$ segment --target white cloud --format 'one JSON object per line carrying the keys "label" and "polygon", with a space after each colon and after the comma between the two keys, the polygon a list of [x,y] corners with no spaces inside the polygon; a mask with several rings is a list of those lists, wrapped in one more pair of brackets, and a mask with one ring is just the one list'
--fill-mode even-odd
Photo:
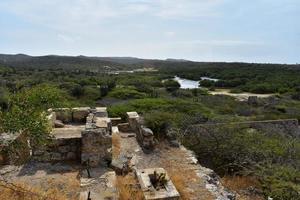
{"label": "white cloud", "polygon": [[176,35],[176,33],[172,31],[168,31],[164,33],[166,35],[164,36],[171,37],[172,37]]}
{"label": "white cloud", "polygon": [[87,29],[100,29],[101,23],[105,22],[106,24],[110,20],[119,20],[128,17],[136,17],[136,19],[148,17],[170,18],[177,19],[185,17],[186,18],[200,17],[216,15],[214,8],[222,3],[225,0],[143,0],[128,0],[126,1],[118,0],[50,0],[3,0],[0,4],[0,11],[3,10],[7,12],[10,12],[32,23],[62,31],[72,30],[70,31],[81,31]]}
{"label": "white cloud", "polygon": [[57,36],[59,40],[60,40],[67,43],[73,43],[78,41],[79,39],[80,41],[80,37],[78,36],[72,36],[64,34],[58,34]]}

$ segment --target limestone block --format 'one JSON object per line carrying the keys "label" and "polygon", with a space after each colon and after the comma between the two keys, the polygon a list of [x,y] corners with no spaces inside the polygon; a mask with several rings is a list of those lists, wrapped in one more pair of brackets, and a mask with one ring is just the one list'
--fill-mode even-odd
{"label": "limestone block", "polygon": [[73,152],[68,152],[66,158],[68,160],[75,160],[77,157],[75,153]]}
{"label": "limestone block", "polygon": [[56,110],[55,111],[56,115],[56,119],[59,120],[60,120],[64,123],[68,123],[72,122],[72,110],[68,108],[61,108]]}
{"label": "limestone block", "polygon": [[118,128],[120,132],[131,132],[132,131],[130,127],[129,123],[120,123],[119,125],[118,123]]}
{"label": "limestone block", "polygon": [[[179,193],[172,182],[167,173],[163,168],[151,168],[147,169],[136,170],[136,175],[141,186],[141,187],[144,197],[145,200],[178,200],[180,199],[180,195]],[[165,174],[166,183],[165,183],[163,188],[158,188],[160,189],[154,188],[154,187],[151,181],[150,176],[154,174],[154,172],[161,174],[161,173]]]}
{"label": "limestone block", "polygon": [[55,127],[56,115],[56,113],[55,112],[51,112],[47,117],[47,119],[49,123],[50,127]]}
{"label": "limestone block", "polygon": [[96,107],[95,116],[98,117],[108,117],[107,108],[105,107]]}
{"label": "limestone block", "polygon": [[122,123],[122,119],[119,117],[117,118],[110,118],[111,120],[112,126],[116,126],[121,123]]}
{"label": "limestone block", "polygon": [[151,129],[144,127],[142,127],[141,130],[144,137],[149,137],[153,136],[153,133]]}
{"label": "limestone block", "polygon": [[63,122],[60,120],[55,120],[54,125],[55,128],[63,128],[65,126]]}
{"label": "limestone block", "polygon": [[127,113],[128,122],[130,127],[134,132],[138,131],[139,125],[139,118],[140,118],[137,112],[127,112],[126,115]]}
{"label": "limestone block", "polygon": [[82,107],[78,108],[74,108],[72,109],[73,115],[73,122],[81,123],[86,122],[86,119],[90,112],[89,113],[90,108],[88,107]]}
{"label": "limestone block", "polygon": [[89,161],[91,167],[95,167],[99,165],[106,165],[109,160],[110,158],[111,160],[111,151],[108,150],[112,147],[112,143],[111,134],[110,136],[105,128],[95,128],[93,129],[87,129],[82,132],[82,140],[81,159],[82,163],[87,163],[85,162]]}

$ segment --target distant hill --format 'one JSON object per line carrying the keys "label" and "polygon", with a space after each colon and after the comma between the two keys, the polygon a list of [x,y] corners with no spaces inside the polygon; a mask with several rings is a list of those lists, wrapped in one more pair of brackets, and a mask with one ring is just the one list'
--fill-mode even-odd
{"label": "distant hill", "polygon": [[5,54],[0,54],[0,64],[7,66],[18,68],[24,68],[47,69],[53,69],[57,68],[72,69],[80,69],[99,70],[103,70],[108,69],[115,70],[127,68],[125,65],[120,62],[119,63],[103,59],[93,57],[77,56],[59,56],[55,55],[39,56],[30,56],[22,54],[11,55]]}
{"label": "distant hill", "polygon": [[0,54],[0,65],[18,68],[41,69],[73,69],[102,71],[113,70],[125,70],[149,67],[165,70],[171,70],[180,71],[190,69],[188,70],[193,70],[201,68],[211,68],[246,67],[261,67],[266,66],[273,67],[271,66],[293,67],[300,65],[269,64],[241,63],[237,62],[233,63],[221,62],[195,62],[187,60],[181,59],[175,59],[169,58],[165,60],[151,59],[144,59],[132,57],[100,57],[76,56],[60,56],[56,55],[38,56],[31,56],[23,54],[9,55],[11,54]]}

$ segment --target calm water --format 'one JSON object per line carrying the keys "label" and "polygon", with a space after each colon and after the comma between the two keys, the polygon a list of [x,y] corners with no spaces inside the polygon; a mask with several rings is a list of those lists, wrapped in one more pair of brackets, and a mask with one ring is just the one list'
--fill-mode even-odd
{"label": "calm water", "polygon": [[[174,80],[178,81],[178,83],[182,86],[179,88],[185,89],[189,89],[200,88],[199,83],[199,81],[197,81],[186,79],[181,78],[177,76],[175,76]],[[214,79],[207,77],[201,77],[202,80],[205,79],[207,80],[218,81],[218,79]]]}

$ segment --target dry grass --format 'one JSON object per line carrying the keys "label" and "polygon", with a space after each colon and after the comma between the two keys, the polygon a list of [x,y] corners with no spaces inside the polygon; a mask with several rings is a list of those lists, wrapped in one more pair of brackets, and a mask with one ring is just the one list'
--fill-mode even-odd
{"label": "dry grass", "polygon": [[246,189],[252,186],[257,187],[259,185],[258,181],[254,178],[253,177],[241,176],[226,176],[222,178],[222,183],[229,188],[236,191],[241,190],[242,190]]}
{"label": "dry grass", "polygon": [[112,136],[112,153],[114,158],[118,157],[120,155],[121,149],[121,138],[119,134],[115,133],[113,133]]}
{"label": "dry grass", "polygon": [[59,192],[57,188],[48,189],[50,190],[44,191],[43,189],[35,187],[36,188],[30,187],[29,188],[28,184],[22,183],[15,183],[13,184],[1,181],[0,182],[0,200],[8,200],[12,199],[17,200],[65,200],[69,199],[60,191]]}
{"label": "dry grass", "polygon": [[[166,170],[169,176],[176,188],[180,194],[182,200],[199,199],[199,194],[202,195],[200,199],[211,200],[213,199],[210,192],[207,191],[205,187],[199,184],[201,182],[200,178],[196,174],[195,170],[191,169],[191,167],[185,159],[187,155],[179,149],[175,148],[171,148],[167,151],[163,151],[164,157],[160,162],[162,167]],[[161,144],[160,149],[166,149],[164,144]],[[170,159],[172,157],[175,159]]]}
{"label": "dry grass", "polygon": [[251,187],[260,188],[259,182],[254,178],[256,177],[242,176],[226,176],[222,178],[222,184],[229,189],[233,191],[236,191],[239,195],[239,200],[261,200],[265,199],[261,196],[256,194],[250,195],[246,195],[241,193],[242,190],[246,190]]}
{"label": "dry grass", "polygon": [[69,200],[78,199],[78,192],[80,188],[79,180],[76,177],[78,173],[67,173],[63,175],[57,175],[62,178],[51,177],[47,178],[41,178],[39,182],[32,181],[29,179],[24,179],[16,181],[8,181],[1,178],[0,183],[0,200],[8,200],[12,199],[17,200]]}
{"label": "dry grass", "polygon": [[134,175],[134,174],[131,173],[125,176],[117,176],[117,186],[119,193],[119,200],[140,200],[144,199],[143,194],[140,188],[137,180]]}
{"label": "dry grass", "polygon": [[194,196],[193,192],[187,190],[188,186],[187,182],[186,180],[190,178],[191,178],[192,174],[190,172],[183,174],[179,174],[175,172],[169,172],[169,174],[170,178],[178,191],[180,193],[181,197],[182,200],[187,200],[192,199],[193,195]]}

